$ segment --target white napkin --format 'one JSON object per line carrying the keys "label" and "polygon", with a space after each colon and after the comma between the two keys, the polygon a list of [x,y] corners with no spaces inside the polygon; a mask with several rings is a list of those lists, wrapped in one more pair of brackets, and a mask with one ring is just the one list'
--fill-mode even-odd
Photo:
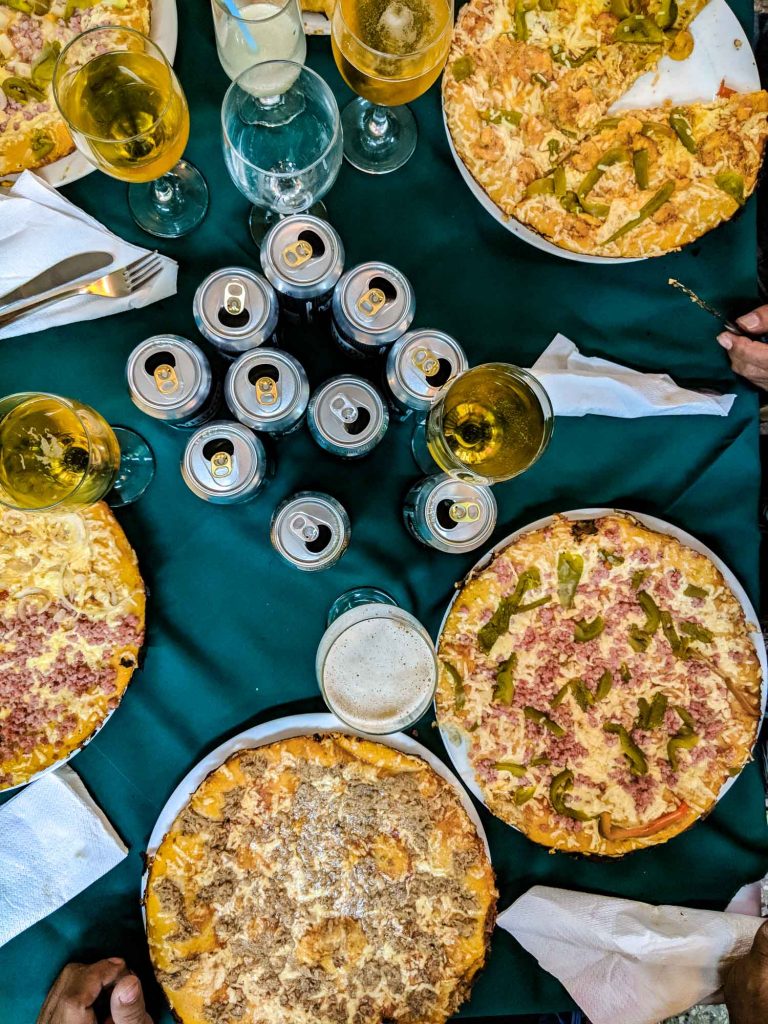
{"label": "white napkin", "polygon": [[[96,273],[95,277],[126,266],[148,252],[119,238],[62,196],[52,187],[31,172],[25,171],[10,190],[0,192],[0,297],[31,279],[67,257],[89,251],[107,252],[113,255],[113,262]],[[146,287],[126,298],[110,299],[94,296],[73,297],[0,330],[0,339],[31,333],[65,323],[99,318],[130,309],[141,307],[176,293],[177,263],[162,256],[163,271]]]}
{"label": "white napkin", "polygon": [[545,970],[557,977],[593,1024],[654,1024],[690,1008],[720,988],[720,969],[729,961],[747,953],[762,922],[760,918],[636,902],[535,885],[500,916],[497,923],[512,934]]}
{"label": "white napkin", "polygon": [[562,334],[558,334],[530,369],[547,391],[557,416],[583,416],[589,414],[628,418],[662,415],[685,415],[698,414],[727,416],[735,399],[735,395],[710,395],[681,388],[666,374],[643,373],[601,358],[582,356],[575,344]]}
{"label": "white napkin", "polygon": [[66,765],[32,783],[0,808],[0,946],[60,907],[110,870],[126,857],[127,849],[103,813],[93,800],[74,771]]}

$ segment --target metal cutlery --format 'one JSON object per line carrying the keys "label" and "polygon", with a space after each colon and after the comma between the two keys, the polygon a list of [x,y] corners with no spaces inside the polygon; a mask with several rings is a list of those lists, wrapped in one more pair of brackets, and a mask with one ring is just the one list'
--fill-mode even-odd
{"label": "metal cutlery", "polygon": [[768,342],[768,336],[753,334],[736,324],[715,307],[701,297],[691,289],[676,279],[669,277],[668,284],[682,292],[696,305],[719,321],[722,327],[727,331],[749,337],[759,341]]}
{"label": "metal cutlery", "polygon": [[94,273],[109,265],[113,259],[112,254],[105,252],[88,252],[74,255],[60,261],[25,283],[0,297],[0,314],[5,306],[9,306],[21,300],[31,298]]}
{"label": "metal cutlery", "polygon": [[47,307],[75,295],[90,294],[108,298],[119,298],[133,294],[148,284],[158,276],[162,269],[162,262],[157,253],[149,253],[127,266],[99,278],[67,285],[31,299],[14,303],[12,307],[0,310],[0,328],[6,327],[30,313]]}

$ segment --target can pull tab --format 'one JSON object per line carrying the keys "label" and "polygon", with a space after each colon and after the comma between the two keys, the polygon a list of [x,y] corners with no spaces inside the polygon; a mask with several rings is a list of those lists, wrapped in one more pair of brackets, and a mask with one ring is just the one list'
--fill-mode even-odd
{"label": "can pull tab", "polygon": [[338,418],[342,423],[347,424],[355,422],[358,417],[358,407],[350,401],[344,393],[340,391],[331,401],[329,407],[332,414]]}
{"label": "can pull tab", "polygon": [[373,287],[366,290],[359,298],[356,305],[359,312],[368,317],[372,318],[376,316],[384,306],[386,299],[384,292],[379,288]]}
{"label": "can pull tab", "polygon": [[438,371],[440,366],[438,357],[427,348],[418,348],[412,357],[413,365],[423,374],[425,378],[432,378]]}
{"label": "can pull tab", "polygon": [[209,468],[211,475],[214,479],[222,479],[231,475],[233,468],[233,462],[232,457],[228,452],[222,451],[218,451],[211,456]]}
{"label": "can pull tab", "polygon": [[241,315],[245,309],[246,303],[246,290],[242,283],[235,280],[227,281],[224,292],[223,302],[226,312],[232,315]]}
{"label": "can pull tab", "polygon": [[292,268],[298,268],[307,262],[313,255],[313,249],[311,244],[305,240],[299,240],[286,246],[282,252],[282,256],[287,265]]}
{"label": "can pull tab", "polygon": [[457,523],[473,523],[479,521],[481,514],[481,509],[478,503],[473,501],[465,501],[461,502],[454,502],[451,506],[449,512],[450,519]]}
{"label": "can pull tab", "polygon": [[280,396],[278,384],[274,379],[268,376],[263,376],[258,378],[255,384],[255,390],[256,400],[259,405],[265,407],[271,407],[278,404]]}
{"label": "can pull tab", "polygon": [[317,540],[320,534],[320,521],[306,514],[295,514],[289,521],[288,525],[290,530],[304,543],[310,543]]}
{"label": "can pull tab", "polygon": [[179,381],[175,371],[174,367],[169,364],[161,364],[154,369],[153,376],[155,384],[159,392],[164,395],[169,395],[175,393],[179,387]]}

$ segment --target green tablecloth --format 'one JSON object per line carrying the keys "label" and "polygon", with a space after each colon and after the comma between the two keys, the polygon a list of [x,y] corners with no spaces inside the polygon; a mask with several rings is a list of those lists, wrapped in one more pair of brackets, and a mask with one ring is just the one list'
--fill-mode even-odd
{"label": "green tablecloth", "polygon": [[[150,589],[146,662],[110,723],[73,763],[131,849],[126,861],[65,907],[0,949],[0,1018],[4,1024],[31,1023],[54,976],[66,960],[125,954],[147,982],[151,979],[138,904],[143,849],[159,811],[176,783],[205,752],[245,726],[286,714],[321,709],[312,667],[328,604],[342,589],[365,582],[386,587],[435,632],[454,583],[475,560],[422,550],[404,531],[400,518],[401,497],[416,474],[408,450],[409,427],[395,425],[371,458],[350,466],[318,451],[304,430],[279,444],[277,478],[253,504],[226,508],[203,503],[184,487],[177,467],[186,436],[142,416],[127,398],[123,375],[126,355],[140,339],[165,330],[198,339],[190,311],[194,289],[209,271],[233,263],[257,264],[246,230],[247,205],[226,176],[219,142],[219,108],[227,82],[217,62],[205,0],[184,0],[177,67],[191,104],[193,133],[187,154],[203,169],[211,189],[211,210],[202,228],[185,240],[160,246],[180,263],[179,295],[144,310],[0,343],[0,392],[40,389],[81,397],[115,422],[135,426],[147,436],[157,456],[157,478],[141,502],[120,514]],[[732,312],[754,305],[754,208],[680,255],[622,267],[590,267],[548,257],[514,239],[476,204],[452,164],[443,129],[437,88],[415,104],[421,135],[416,155],[404,170],[383,178],[367,177],[345,166],[327,201],[331,218],[344,239],[349,265],[374,257],[390,261],[408,275],[417,293],[416,325],[444,328],[463,342],[473,363],[495,358],[529,365],[558,330],[568,334],[586,352],[739,392],[731,416],[619,420],[594,417],[558,420],[551,447],[532,472],[496,489],[500,514],[494,541],[543,514],[578,507],[614,504],[663,516],[703,538],[727,561],[758,601],[758,469],[756,396],[733,379],[709,319],[667,287],[667,276],[675,275]],[[483,811],[504,908],[534,882],[718,909],[736,888],[768,868],[768,843],[759,773],[752,764],[710,818],[668,845],[612,863],[592,863],[543,851]],[[313,576],[292,570],[270,548],[267,525],[275,504],[296,488],[327,489],[346,505],[353,523],[352,547],[335,569]],[[503,932],[494,938],[491,959],[461,1017],[496,1016],[567,1007],[569,997]],[[66,191],[68,196],[124,237],[149,244],[129,219],[122,184],[96,173]],[[293,332],[285,344],[306,366],[313,385],[348,366],[324,335]],[[349,96],[333,66],[328,40],[312,40],[309,58],[345,102]],[[419,731],[424,743],[444,757],[440,737],[427,721]],[[169,1020],[154,982],[148,985],[157,1020]],[[746,24],[748,1],[733,2]],[[379,366],[365,367],[376,380]]]}

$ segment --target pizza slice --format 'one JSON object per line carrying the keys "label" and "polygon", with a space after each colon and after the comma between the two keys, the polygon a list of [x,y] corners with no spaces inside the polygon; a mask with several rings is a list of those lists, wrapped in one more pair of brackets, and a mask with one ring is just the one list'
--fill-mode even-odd
{"label": "pizza slice", "polygon": [[755,187],[768,133],[768,93],[763,91],[749,94],[733,94],[709,103],[622,112],[599,122],[595,132],[576,147],[560,165],[527,185],[524,198],[516,207],[514,216],[554,243],[571,251],[617,257],[655,256],[678,249],[734,215]]}

